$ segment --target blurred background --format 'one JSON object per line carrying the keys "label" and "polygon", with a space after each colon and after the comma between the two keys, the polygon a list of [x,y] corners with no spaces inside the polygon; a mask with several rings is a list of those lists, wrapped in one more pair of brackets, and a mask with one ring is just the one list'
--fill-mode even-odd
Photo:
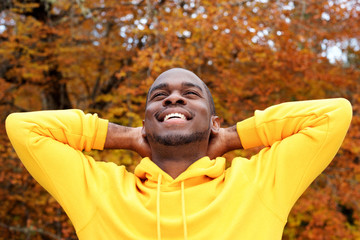
{"label": "blurred background", "polygon": [[[354,116],[351,127],[341,149],[327,170],[316,180],[295,205],[289,217],[283,239],[325,240],[330,239],[360,239],[360,12],[360,1],[353,0],[154,0],[0,0],[0,232],[0,239],[77,239],[71,223],[55,200],[32,179],[18,159],[7,138],[4,126],[6,116],[12,112],[37,110],[78,108],[126,126],[140,126],[143,118],[147,89],[161,72],[174,67],[181,67],[191,70],[207,83],[213,94],[218,115],[222,117],[222,126],[228,126],[253,115],[254,110],[261,109],[285,101],[339,97],[347,98],[353,105]],[[125,164],[130,172],[141,159],[136,153],[122,150],[89,152],[96,160]],[[255,151],[236,151],[228,154],[229,159],[237,154],[249,158]]]}

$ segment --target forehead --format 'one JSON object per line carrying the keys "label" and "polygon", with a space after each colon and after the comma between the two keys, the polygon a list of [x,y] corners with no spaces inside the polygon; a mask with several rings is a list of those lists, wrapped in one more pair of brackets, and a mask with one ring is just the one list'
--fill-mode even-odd
{"label": "forehead", "polygon": [[189,71],[185,70],[170,70],[168,71],[163,73],[156,79],[152,85],[149,90],[149,94],[150,93],[154,90],[160,88],[158,87],[162,88],[193,87],[191,86],[196,87],[203,91],[205,90],[203,81],[193,73]]}

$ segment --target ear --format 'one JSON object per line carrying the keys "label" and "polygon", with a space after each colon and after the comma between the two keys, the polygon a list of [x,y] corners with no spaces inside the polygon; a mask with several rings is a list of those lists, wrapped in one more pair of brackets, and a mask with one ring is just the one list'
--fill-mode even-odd
{"label": "ear", "polygon": [[145,122],[145,120],[143,120],[142,123],[142,128],[141,133],[144,138],[146,138]]}
{"label": "ear", "polygon": [[213,116],[215,115],[211,116],[211,135],[213,136],[218,134],[220,129],[220,118],[217,116]]}

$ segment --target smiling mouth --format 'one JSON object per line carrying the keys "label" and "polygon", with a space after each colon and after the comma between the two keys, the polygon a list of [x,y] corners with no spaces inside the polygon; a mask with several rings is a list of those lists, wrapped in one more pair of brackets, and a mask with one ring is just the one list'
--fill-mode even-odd
{"label": "smiling mouth", "polygon": [[187,120],[187,119],[184,114],[178,113],[169,113],[171,114],[167,114],[164,118],[163,120],[164,122],[170,119],[178,119]]}
{"label": "smiling mouth", "polygon": [[193,119],[194,115],[192,112],[182,109],[171,109],[167,108],[155,113],[154,116],[159,122],[163,122],[171,120],[185,121],[189,121]]}

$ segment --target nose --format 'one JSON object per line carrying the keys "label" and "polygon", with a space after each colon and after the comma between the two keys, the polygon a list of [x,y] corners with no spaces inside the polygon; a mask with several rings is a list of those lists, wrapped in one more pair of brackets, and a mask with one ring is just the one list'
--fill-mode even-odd
{"label": "nose", "polygon": [[169,95],[163,100],[163,106],[175,105],[179,104],[180,105],[186,105],[186,100],[181,94],[177,92],[174,92]]}

